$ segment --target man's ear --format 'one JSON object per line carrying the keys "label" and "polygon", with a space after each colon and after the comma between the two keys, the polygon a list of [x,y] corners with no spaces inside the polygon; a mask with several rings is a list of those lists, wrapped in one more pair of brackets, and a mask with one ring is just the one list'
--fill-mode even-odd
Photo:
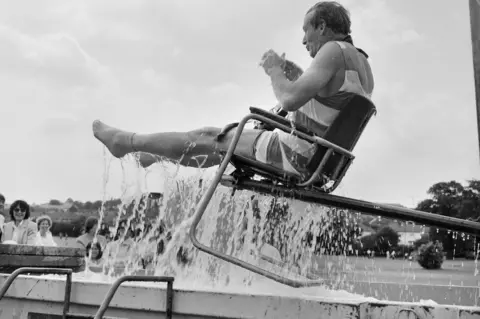
{"label": "man's ear", "polygon": [[326,26],[326,23],[324,19],[319,19],[319,21],[317,25],[316,30],[321,32],[322,36],[325,32]]}

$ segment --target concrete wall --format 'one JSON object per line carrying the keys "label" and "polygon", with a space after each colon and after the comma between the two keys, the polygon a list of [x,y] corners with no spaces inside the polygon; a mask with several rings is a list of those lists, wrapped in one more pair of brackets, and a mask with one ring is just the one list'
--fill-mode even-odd
{"label": "concrete wall", "polygon": [[[261,318],[270,319],[317,318],[327,319],[331,318],[366,319],[394,318],[451,319],[457,318],[466,319],[480,319],[480,308],[444,306],[431,307],[419,304],[384,302],[375,303],[364,301],[332,300],[315,298],[289,298],[272,295],[231,294],[203,291],[174,290],[173,318]],[[12,285],[4,299],[0,301],[0,319],[26,319],[29,312],[60,314],[63,306],[64,288],[64,280],[21,276]],[[166,296],[164,284],[144,286],[136,286],[132,284],[125,284],[118,291],[106,315],[114,317],[142,319],[159,318],[165,311]],[[70,311],[75,313],[94,314],[101,303],[109,288],[107,283],[74,282],[72,287]],[[6,281],[6,275],[1,275],[0,286]],[[417,317],[410,314],[415,313]]]}

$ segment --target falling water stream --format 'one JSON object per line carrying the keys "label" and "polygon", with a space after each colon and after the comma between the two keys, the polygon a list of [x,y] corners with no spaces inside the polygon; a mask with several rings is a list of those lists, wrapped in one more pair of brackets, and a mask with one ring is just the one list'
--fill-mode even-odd
{"label": "falling water stream", "polygon": [[[271,294],[288,296],[362,300],[385,298],[385,294],[376,288],[366,295],[352,293],[355,283],[359,281],[370,283],[389,282],[393,274],[402,276],[405,286],[399,298],[407,300],[412,297],[408,284],[416,279],[418,271],[413,271],[415,262],[408,260],[398,261],[397,269],[389,272],[383,269],[374,258],[359,256],[357,248],[352,244],[359,235],[360,214],[283,198],[274,198],[247,191],[236,191],[233,197],[231,189],[219,186],[198,226],[197,236],[201,242],[217,250],[286,277],[308,279],[322,279],[326,282],[321,287],[292,288],[267,279],[195,249],[189,239],[189,232],[197,204],[209,185],[214,174],[212,170],[196,170],[185,175],[182,167],[159,163],[147,169],[140,168],[135,160],[130,159],[121,160],[122,180],[121,201],[115,221],[114,235],[122,222],[127,230],[132,224],[138,231],[135,237],[131,238],[128,232],[122,232],[114,243],[107,246],[104,263],[95,269],[94,264],[86,257],[86,271],[74,275],[74,280],[101,282],[111,282],[122,275],[143,274],[175,276],[175,288],[240,293]],[[157,185],[161,176],[161,196],[148,200],[146,194],[159,188],[149,189],[149,182],[154,174]],[[104,192],[104,203],[107,199],[107,185],[109,181],[111,158],[105,157]],[[107,214],[105,205],[101,205],[100,224]],[[478,276],[478,265],[475,260],[475,276]]]}

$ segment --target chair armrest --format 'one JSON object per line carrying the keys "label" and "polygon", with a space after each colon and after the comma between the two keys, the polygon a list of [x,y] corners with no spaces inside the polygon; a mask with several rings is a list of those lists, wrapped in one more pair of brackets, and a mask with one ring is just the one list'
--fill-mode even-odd
{"label": "chair armrest", "polygon": [[[274,113],[267,111],[266,110],[254,107],[250,107],[250,113],[260,115],[270,119],[280,124],[290,127],[292,126],[291,122],[287,119]],[[305,127],[299,124],[295,124],[295,130],[301,132],[310,136],[314,136],[316,135]],[[291,132],[286,132],[289,133]]]}

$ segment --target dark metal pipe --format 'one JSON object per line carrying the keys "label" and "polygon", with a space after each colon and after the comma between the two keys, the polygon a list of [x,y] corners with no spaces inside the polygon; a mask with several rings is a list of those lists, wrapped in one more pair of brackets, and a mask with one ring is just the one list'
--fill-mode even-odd
{"label": "dark metal pipe", "polygon": [[419,224],[439,227],[476,236],[480,236],[480,223],[451,217],[405,208],[368,202],[360,200],[314,191],[287,188],[282,186],[276,186],[269,183],[247,180],[236,180],[230,176],[223,176],[222,180],[222,184],[239,189],[250,190],[272,196],[279,196],[301,200],[308,202],[350,210],[357,212],[375,215],[407,221],[411,221]]}
{"label": "dark metal pipe", "polygon": [[474,75],[474,81],[476,97],[477,122],[478,128],[479,149],[480,151],[480,0],[469,0],[470,16],[471,31],[472,51],[473,63]]}

